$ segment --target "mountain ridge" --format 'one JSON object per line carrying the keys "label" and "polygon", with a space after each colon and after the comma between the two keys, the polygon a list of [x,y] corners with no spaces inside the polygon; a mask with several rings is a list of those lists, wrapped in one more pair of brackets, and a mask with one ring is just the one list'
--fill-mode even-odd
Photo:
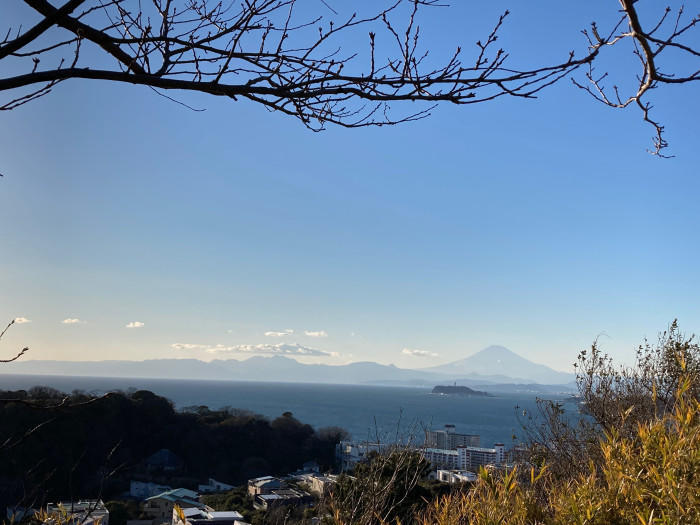
{"label": "mountain ridge", "polygon": [[[139,361],[115,360],[91,361],[25,360],[5,364],[0,370],[1,374],[58,375],[179,379],[253,381],[354,384],[384,384],[398,386],[432,386],[441,382],[455,382],[468,386],[476,386],[494,384],[523,384],[564,385],[571,382],[574,376],[532,362],[503,347],[488,347],[467,358],[442,365],[421,369],[408,369],[366,361],[355,362],[344,365],[314,364],[305,364],[286,356],[253,356],[245,360],[229,359],[217,359],[207,362],[191,358],[181,359],[164,358]],[[500,356],[500,363],[490,367],[486,366]],[[500,355],[488,350],[499,348]],[[510,375],[506,372],[514,370],[520,373]]]}

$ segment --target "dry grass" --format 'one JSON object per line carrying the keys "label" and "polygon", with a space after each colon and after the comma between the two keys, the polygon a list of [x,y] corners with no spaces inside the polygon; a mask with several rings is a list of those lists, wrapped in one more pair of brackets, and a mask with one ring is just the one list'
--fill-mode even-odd
{"label": "dry grass", "polygon": [[[417,521],[422,525],[514,525],[536,524],[557,525],[657,525],[700,524],[700,403],[688,393],[690,380],[683,382],[676,393],[677,404],[674,411],[655,421],[639,425],[635,437],[623,437],[613,429],[600,444],[603,458],[602,465],[591,465],[588,473],[570,481],[555,480],[545,469],[531,472],[531,479],[523,481],[514,470],[497,478],[483,471],[474,489],[466,493],[447,496],[433,503]],[[539,495],[547,493],[545,501]]]}

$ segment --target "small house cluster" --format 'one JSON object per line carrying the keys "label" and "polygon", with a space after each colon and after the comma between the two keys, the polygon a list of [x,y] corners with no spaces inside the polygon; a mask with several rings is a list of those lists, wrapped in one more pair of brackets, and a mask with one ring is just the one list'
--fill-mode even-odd
{"label": "small house cluster", "polygon": [[[151,481],[131,480],[128,492],[123,495],[124,499],[140,502],[141,519],[127,521],[127,525],[247,525],[242,514],[236,511],[217,511],[202,502],[201,495],[228,492],[236,486],[210,478],[204,483],[199,484],[197,491],[186,488],[175,488]],[[248,480],[247,492],[252,499],[254,508],[264,511],[282,506],[312,506],[317,498],[326,497],[338,476],[319,473],[319,466],[314,462],[307,462],[300,470],[283,477],[266,476]],[[109,525],[109,512],[102,500],[82,500],[84,501],[51,503],[45,509],[47,517],[60,515],[63,521],[77,525]],[[177,468],[179,459],[169,451],[160,451],[149,458],[160,472]],[[6,514],[10,522],[16,522],[35,513],[35,509],[8,509]],[[48,525],[51,518],[47,518]]]}
{"label": "small house cluster", "polygon": [[[124,498],[141,502],[141,519],[127,521],[127,525],[247,525],[242,514],[236,511],[216,511],[201,501],[200,495],[227,492],[237,488],[230,484],[211,478],[197,486],[197,491],[185,488],[175,488],[151,481],[132,480]],[[495,443],[492,448],[481,447],[480,435],[457,433],[454,425],[446,425],[443,429],[426,431],[424,446],[414,448],[433,468],[431,478],[446,483],[470,483],[477,480],[476,472],[481,468],[506,468],[509,462],[517,458],[518,448],[507,451],[503,443]],[[337,475],[320,473],[318,465],[310,461],[302,469],[283,477],[265,476],[248,480],[246,491],[256,509],[265,511],[283,506],[294,507],[312,506],[316,500],[327,496],[338,479]],[[86,500],[70,503],[52,503],[45,508],[48,516],[61,513],[66,522],[83,525],[109,525],[109,511],[101,500]],[[337,459],[341,472],[349,470],[359,463],[366,461],[375,453],[380,454],[390,452],[395,445],[377,442],[342,441],[337,447]],[[163,450],[149,457],[149,468],[163,472],[178,469],[179,459],[169,451]],[[16,521],[33,509],[8,509],[8,519]]]}
{"label": "small house cluster", "polygon": [[337,476],[330,474],[321,474],[317,472],[309,472],[299,471],[284,478],[268,476],[248,480],[248,494],[253,497],[255,507],[262,510],[266,510],[278,506],[305,506],[313,504],[314,497],[321,498],[328,495],[332,486],[337,482]]}

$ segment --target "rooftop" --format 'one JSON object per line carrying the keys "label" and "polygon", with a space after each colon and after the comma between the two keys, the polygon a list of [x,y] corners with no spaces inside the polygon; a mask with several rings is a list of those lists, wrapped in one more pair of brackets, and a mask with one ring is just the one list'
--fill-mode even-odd
{"label": "rooftop", "polygon": [[159,499],[165,499],[175,503],[184,501],[190,504],[194,507],[200,507],[204,505],[199,502],[199,494],[191,490],[183,488],[176,488],[150,497],[145,500],[148,501]]}
{"label": "rooftop", "polygon": [[[435,453],[440,453],[450,455],[457,455],[458,451],[457,450],[449,449],[427,448],[425,450],[426,452]],[[460,447],[463,448],[474,448],[472,447]]]}
{"label": "rooftop", "polygon": [[243,515],[238,512],[234,511],[216,511],[208,513],[213,520],[222,519],[242,519]]}
{"label": "rooftop", "polygon": [[467,450],[475,452],[493,453],[497,452],[495,448],[471,447],[467,446],[469,447],[461,447],[459,448],[464,448]]}

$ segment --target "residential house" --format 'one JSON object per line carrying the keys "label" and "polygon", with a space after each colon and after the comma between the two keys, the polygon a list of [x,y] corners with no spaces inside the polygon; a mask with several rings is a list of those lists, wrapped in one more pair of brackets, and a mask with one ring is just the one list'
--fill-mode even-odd
{"label": "residential house", "polygon": [[218,481],[210,477],[207,484],[200,484],[198,487],[198,491],[201,493],[205,493],[224,492],[229,491],[235,488],[235,486]]}
{"label": "residential house", "polygon": [[193,491],[179,487],[148,498],[144,501],[143,512],[154,520],[154,525],[172,522],[172,517],[173,509],[176,504],[182,508],[204,508],[207,506],[199,501],[199,494]]}
{"label": "residential house", "polygon": [[337,475],[328,474],[324,475],[315,473],[308,473],[295,476],[295,479],[310,492],[320,497],[327,495],[332,487],[337,481]]}
{"label": "residential house", "polygon": [[302,490],[294,488],[281,488],[263,494],[259,494],[254,497],[254,507],[260,510],[268,510],[280,506],[294,506],[309,505],[313,503],[313,497],[308,493]]}
{"label": "residential house", "polygon": [[248,494],[254,497],[261,494],[268,494],[275,490],[281,489],[286,487],[286,482],[278,478],[271,476],[265,476],[263,477],[255,478],[248,481]]}

